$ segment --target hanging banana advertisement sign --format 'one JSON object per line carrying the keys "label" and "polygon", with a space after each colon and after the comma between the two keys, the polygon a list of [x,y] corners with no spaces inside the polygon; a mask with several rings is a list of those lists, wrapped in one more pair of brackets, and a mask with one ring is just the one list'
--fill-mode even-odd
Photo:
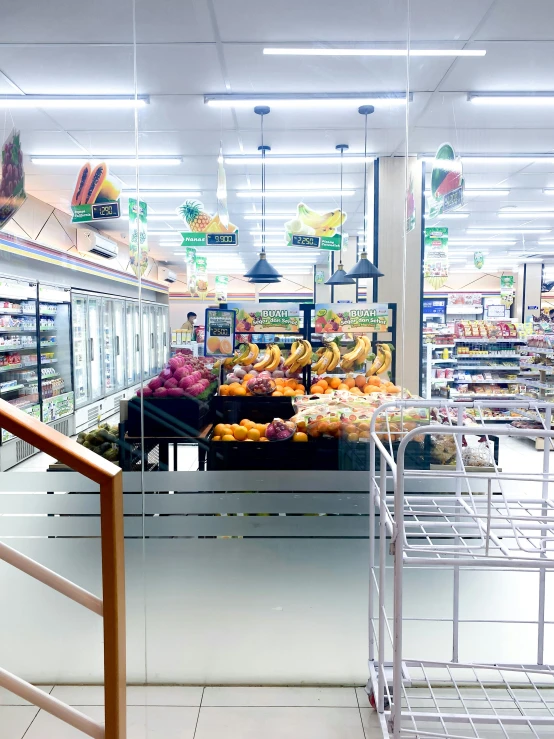
{"label": "hanging banana advertisement sign", "polygon": [[435,289],[441,288],[447,281],[449,272],[448,251],[448,228],[444,227],[436,228],[425,228],[424,241],[424,277],[428,284]]}
{"label": "hanging banana advertisement sign", "polygon": [[94,165],[87,161],[82,167],[78,175],[71,203],[72,213],[72,223],[81,223],[100,220],[120,218],[120,189],[109,177],[108,165],[104,162]]}
{"label": "hanging banana advertisement sign", "polygon": [[228,287],[229,277],[226,275],[215,275],[215,298],[217,302],[227,302],[228,292]]}
{"label": "hanging banana advertisement sign", "polygon": [[[338,251],[341,247],[341,240],[340,227],[346,221],[347,215],[339,209],[322,214],[313,210],[303,203],[299,203],[297,207],[297,214],[293,219],[285,223],[285,240],[287,245],[293,247],[301,247],[311,249],[319,249],[333,251]],[[343,241],[347,242],[347,235],[343,233]]]}
{"label": "hanging banana advertisement sign", "polygon": [[428,218],[434,218],[442,214],[455,210],[463,205],[464,197],[464,182],[461,158],[457,157],[451,144],[445,142],[438,149],[434,159],[431,177],[431,193],[428,199]]}
{"label": "hanging banana advertisement sign", "polygon": [[389,326],[389,312],[387,304],[355,304],[326,303],[315,305],[315,333],[321,334],[326,333],[369,333],[387,331]]}
{"label": "hanging banana advertisement sign", "polygon": [[299,304],[284,303],[231,303],[228,307],[236,310],[236,333],[261,333],[265,332],[276,333],[297,333],[300,328],[300,311]]}
{"label": "hanging banana advertisement sign", "polygon": [[143,275],[148,267],[148,249],[147,222],[147,204],[129,197],[129,251],[130,265],[132,270],[136,276]]}

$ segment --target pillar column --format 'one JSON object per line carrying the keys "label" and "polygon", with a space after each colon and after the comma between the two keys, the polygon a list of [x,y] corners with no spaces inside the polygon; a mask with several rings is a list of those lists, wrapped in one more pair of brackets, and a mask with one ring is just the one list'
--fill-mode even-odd
{"label": "pillar column", "polygon": [[406,280],[405,289],[403,284],[404,240],[406,224],[406,163],[404,157],[385,157],[379,159],[377,185],[376,189],[378,226],[377,233],[377,265],[384,276],[377,280],[377,302],[382,303],[392,302],[397,304],[396,381],[413,393],[420,393],[421,369],[421,339],[420,335],[422,304],[422,215],[421,211],[422,197],[422,163],[415,157],[408,158],[408,176],[413,178],[414,195],[416,206],[416,227],[406,235]]}
{"label": "pillar column", "polygon": [[515,320],[523,322],[527,322],[540,315],[542,288],[542,281],[543,263],[530,262],[519,265],[516,288],[515,299]]}

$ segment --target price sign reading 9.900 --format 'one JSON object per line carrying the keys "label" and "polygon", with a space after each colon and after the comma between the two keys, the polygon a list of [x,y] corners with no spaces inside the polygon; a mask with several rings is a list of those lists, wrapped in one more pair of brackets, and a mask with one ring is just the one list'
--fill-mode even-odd
{"label": "price sign reading 9.900", "polygon": [[297,235],[299,234],[292,234],[292,241],[291,245],[294,246],[319,249],[320,245],[320,237]]}
{"label": "price sign reading 9.900", "polygon": [[237,245],[237,233],[227,234],[208,233],[206,236],[206,246],[215,245]]}

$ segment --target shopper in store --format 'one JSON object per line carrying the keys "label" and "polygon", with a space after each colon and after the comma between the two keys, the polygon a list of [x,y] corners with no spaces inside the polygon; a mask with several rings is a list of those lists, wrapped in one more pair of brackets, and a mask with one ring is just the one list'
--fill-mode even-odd
{"label": "shopper in store", "polygon": [[194,338],[194,323],[198,315],[193,312],[189,312],[187,315],[187,321],[181,326],[181,330],[186,331],[190,331]]}

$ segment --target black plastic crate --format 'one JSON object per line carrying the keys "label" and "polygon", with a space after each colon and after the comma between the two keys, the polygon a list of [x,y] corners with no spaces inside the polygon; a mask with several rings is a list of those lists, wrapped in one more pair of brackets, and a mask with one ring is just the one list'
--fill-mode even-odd
{"label": "black plastic crate", "polygon": [[[212,419],[211,403],[193,398],[158,398],[144,397],[144,435],[148,437],[179,437],[196,436]],[[129,400],[128,407],[127,434],[131,437],[141,437],[141,397],[135,397]]]}

